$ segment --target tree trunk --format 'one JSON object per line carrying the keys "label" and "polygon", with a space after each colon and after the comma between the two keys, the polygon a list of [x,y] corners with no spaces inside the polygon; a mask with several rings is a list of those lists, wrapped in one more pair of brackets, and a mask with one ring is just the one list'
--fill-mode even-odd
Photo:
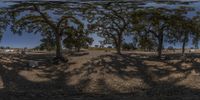
{"label": "tree trunk", "polygon": [[61,39],[61,35],[59,34],[55,34],[56,38],[56,56],[53,60],[54,65],[55,64],[59,64],[61,62],[68,62],[68,59],[64,58],[62,54],[62,50]]}
{"label": "tree trunk", "polygon": [[182,56],[184,56],[185,50],[185,42],[183,42],[182,47]]}
{"label": "tree trunk", "polygon": [[160,33],[158,38],[158,42],[159,42],[157,51],[158,53],[158,58],[160,59],[162,54],[163,42],[163,35],[164,34]]}
{"label": "tree trunk", "polygon": [[117,54],[121,54],[121,47],[119,46],[116,47],[117,51]]}
{"label": "tree trunk", "polygon": [[184,34],[184,38],[182,46],[182,56],[184,56],[185,52],[185,48],[187,36],[185,35]]}
{"label": "tree trunk", "polygon": [[118,37],[117,45],[116,46],[117,50],[117,54],[121,54],[121,48],[122,38],[121,33]]}
{"label": "tree trunk", "polygon": [[79,52],[80,52],[80,48],[82,47],[76,47],[76,51]]}
{"label": "tree trunk", "polygon": [[56,58],[62,58],[63,56],[62,57],[62,52],[61,49],[62,51],[61,39],[61,35],[57,33],[55,36],[56,36]]}

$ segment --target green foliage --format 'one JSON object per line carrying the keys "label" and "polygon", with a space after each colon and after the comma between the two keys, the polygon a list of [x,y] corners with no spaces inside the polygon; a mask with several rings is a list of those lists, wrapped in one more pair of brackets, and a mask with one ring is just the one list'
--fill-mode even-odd
{"label": "green foliage", "polygon": [[130,27],[130,23],[129,19],[130,19],[129,13],[133,10],[135,5],[131,3],[110,2],[109,2],[105,4],[101,3],[93,5],[92,11],[90,12],[94,12],[91,14],[93,15],[89,14],[89,18],[91,18],[90,25],[88,26],[90,30],[91,31],[97,33],[98,35],[99,36],[104,38],[105,43],[113,44],[116,48],[119,54],[123,40],[124,35],[129,35],[127,34],[131,31],[128,29],[132,29]]}
{"label": "green foliage", "polygon": [[123,50],[135,50],[137,48],[132,44],[134,43],[123,43],[122,46]]}
{"label": "green foliage", "polygon": [[[170,21],[169,19],[170,26],[169,30],[168,39],[169,43],[173,43],[180,42],[182,43],[182,55],[184,55],[185,50],[185,46],[186,46],[189,40],[190,36],[193,36],[195,33],[195,29],[193,21],[193,19],[187,17],[185,14],[187,14],[188,11],[193,10],[193,9],[186,7],[181,7],[177,9],[176,9],[174,14],[171,16],[170,17]],[[196,42],[195,38],[193,38],[193,42],[195,40]]]}
{"label": "green foliage", "polygon": [[8,24],[9,26],[9,21],[10,21],[6,14],[6,9],[4,8],[0,8],[0,41],[2,39],[3,35],[3,34],[7,28]]}
{"label": "green foliage", "polygon": [[[62,51],[61,53],[62,46],[61,41],[64,33],[70,28],[78,24],[79,26],[83,26],[82,22],[73,14],[77,12],[77,10],[71,10],[75,8],[71,5],[67,5],[66,3],[56,2],[15,2],[17,3],[12,5],[7,9],[8,11],[8,16],[9,14],[11,19],[12,17],[12,24],[11,28],[14,33],[16,33],[20,34],[25,31],[26,32],[33,33],[52,34],[55,36],[55,39],[53,39],[56,46],[56,57],[58,58],[62,58]],[[41,46],[46,48],[50,45],[46,44],[49,39],[44,39],[42,40],[43,44],[42,43]],[[54,45],[53,43],[51,46]]]}
{"label": "green foliage", "polygon": [[133,12],[132,16],[132,20],[131,21],[133,26],[132,31],[134,32],[135,36],[135,37],[139,43],[139,48],[146,50],[155,50],[156,47],[157,49],[159,58],[161,56],[163,44],[164,36],[168,33],[169,25],[168,21],[170,20],[169,17],[169,16],[174,13],[171,13],[172,10],[168,9],[160,8],[143,8],[145,9],[140,9]]}
{"label": "green foliage", "polygon": [[67,36],[63,41],[64,46],[67,48],[72,49],[74,47],[78,50],[76,51],[80,51],[81,46],[82,47],[86,47],[85,48],[89,47],[89,45],[91,45],[93,41],[93,38],[92,38],[88,36],[90,34],[86,31],[85,31],[83,27],[79,27],[78,29],[73,29],[73,28],[67,31],[69,32],[66,32]]}
{"label": "green foliage", "polygon": [[[168,21],[170,25],[168,37],[169,41],[167,41],[171,43],[176,42],[181,42],[186,41],[187,43],[189,39],[189,35],[192,35],[194,32],[194,27],[192,19],[191,19],[186,16],[185,15],[187,11],[185,8],[179,8],[181,9],[176,9],[176,11],[174,15],[170,16],[170,20]],[[184,40],[185,39],[187,40]]]}
{"label": "green foliage", "polygon": [[[55,49],[59,53],[62,46],[61,40],[66,48],[70,48],[74,47],[77,48],[86,47],[92,43],[93,39],[89,37],[89,33],[97,33],[99,36],[104,38],[103,44],[112,44],[117,50],[119,54],[121,49],[121,48],[130,49],[130,44],[123,44],[123,39],[125,35],[129,36],[132,35],[136,41],[139,48],[145,50],[153,50],[157,49],[160,55],[163,47],[164,41],[169,43],[173,43],[182,42],[186,44],[189,40],[189,36],[193,35],[193,43],[197,48],[200,37],[199,33],[200,19],[199,15],[198,15],[192,19],[186,17],[187,12],[194,10],[189,7],[171,8],[167,8],[159,7],[161,8],[147,7],[138,7],[137,3],[127,2],[105,2],[83,3],[76,3],[54,2],[33,2],[17,2],[6,9],[0,9],[0,35],[1,35],[10,21],[13,22],[9,25],[11,25],[12,32],[20,34],[24,31],[30,33],[41,33],[44,38],[41,40],[42,44],[39,47],[44,49],[51,50]],[[84,25],[82,21],[86,21],[88,25]]]}
{"label": "green foliage", "polygon": [[140,37],[139,40],[138,47],[142,50],[149,51],[156,50],[156,46],[157,46],[155,41],[152,41],[152,39],[148,37],[144,36]]}
{"label": "green foliage", "polygon": [[47,51],[55,50],[56,49],[56,45],[54,41],[55,41],[55,36],[51,33],[47,33],[49,34],[44,34],[43,37],[44,38],[40,40],[41,42],[41,44],[34,49],[45,50],[49,50]]}
{"label": "green foliage", "polygon": [[200,27],[199,29],[200,25],[200,12],[197,12],[197,15],[192,18],[192,23],[193,21],[192,25],[193,23],[193,32],[194,30],[193,37],[193,41],[192,39],[193,45],[195,45],[195,48],[199,48],[198,45],[199,45],[200,35]]}
{"label": "green foliage", "polygon": [[5,49],[9,49],[12,48],[8,46],[6,47],[5,48]]}
{"label": "green foliage", "polygon": [[182,7],[172,9],[171,7],[170,9],[164,8],[145,8],[137,10],[132,14],[132,19],[131,21],[133,26],[132,30],[134,33],[136,40],[139,42],[138,45],[141,49],[150,50],[148,49],[153,49],[157,48],[158,54],[160,58],[162,51],[164,41],[171,43],[183,42],[183,48],[188,41],[189,40],[189,36],[193,34],[195,29],[194,30],[194,25],[192,20],[186,16],[187,12],[195,10],[189,7],[185,7],[181,6]]}
{"label": "green foliage", "polygon": [[[22,3],[19,3],[15,4],[8,8],[9,13],[13,19],[12,21],[13,21],[12,27],[11,27],[14,33],[18,33],[20,34],[24,31],[32,33],[31,32],[37,33],[40,32],[44,34],[49,32],[50,31],[56,34],[60,34],[56,32],[59,30],[66,31],[69,25],[69,22],[76,24],[82,24],[77,18],[72,15],[73,10],[65,10],[69,8],[65,5],[58,2],[35,2],[26,2]],[[56,19],[52,16],[57,16],[59,17],[58,20],[54,20]],[[63,11],[62,13],[60,12]]]}

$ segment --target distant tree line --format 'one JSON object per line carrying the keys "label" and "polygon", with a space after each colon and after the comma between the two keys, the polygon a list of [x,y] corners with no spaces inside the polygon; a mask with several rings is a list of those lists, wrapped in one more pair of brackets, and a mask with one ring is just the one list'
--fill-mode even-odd
{"label": "distant tree line", "polygon": [[0,46],[0,49],[9,49],[12,48],[8,46],[4,47],[5,46]]}

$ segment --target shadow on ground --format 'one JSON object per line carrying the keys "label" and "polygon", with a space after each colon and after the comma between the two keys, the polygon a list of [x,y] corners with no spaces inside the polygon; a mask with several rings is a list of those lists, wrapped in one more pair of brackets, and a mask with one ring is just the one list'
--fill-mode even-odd
{"label": "shadow on ground", "polygon": [[[77,68],[70,68],[70,64],[53,65],[48,62],[42,63],[40,67],[32,69],[28,69],[24,66],[25,61],[17,60],[15,62],[5,63],[7,64],[1,63],[0,68],[0,74],[3,86],[0,92],[1,100],[24,100],[32,98],[33,100],[39,98],[42,100],[57,100],[55,99],[64,100],[68,99],[75,100],[117,100],[133,100],[131,99],[140,100],[144,100],[148,99],[153,100],[167,100],[171,99],[190,100],[199,100],[200,96],[200,89],[197,87],[193,87],[193,85],[181,84],[181,82],[187,81],[188,78],[195,78],[196,80],[200,80],[199,75],[198,76],[200,70],[199,67],[200,63],[194,59],[199,57],[198,55],[192,56],[187,56],[194,60],[187,61],[181,61],[176,57],[172,58],[172,55],[168,55],[172,59],[164,60],[157,60],[154,56],[136,55],[132,53],[120,55],[112,54],[102,55],[94,58],[89,61],[82,66]],[[19,74],[27,70],[31,71],[38,70],[42,71],[44,74],[37,74],[37,78],[38,77],[46,78],[47,80],[43,81],[39,80],[40,81],[31,80],[26,77]],[[45,55],[35,55],[34,59],[40,59]],[[191,63],[189,67],[181,66],[185,63]],[[73,81],[79,78],[79,80],[74,82],[74,84],[70,84],[71,81]],[[123,81],[116,80],[115,76],[116,77]],[[73,80],[73,76],[78,76]],[[22,59],[28,59],[27,57],[21,58]],[[45,60],[46,59],[50,58],[45,56]],[[192,83],[195,84],[200,84],[200,83]]]}

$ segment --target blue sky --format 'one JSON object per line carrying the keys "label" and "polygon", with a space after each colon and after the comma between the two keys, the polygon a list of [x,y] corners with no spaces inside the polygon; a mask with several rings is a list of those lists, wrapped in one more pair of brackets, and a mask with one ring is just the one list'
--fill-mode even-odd
{"label": "blue sky", "polygon": [[[42,38],[40,34],[24,33],[22,34],[24,35],[13,34],[8,27],[7,29],[4,33],[2,38],[0,42],[0,46],[7,46],[15,48],[22,48],[26,47],[31,48],[36,46],[40,44],[40,39]],[[9,5],[13,3],[0,2],[0,7],[7,7]]]}
{"label": "blue sky", "polygon": [[[40,43],[40,39],[42,38],[40,34],[26,33],[21,34],[23,35],[14,34],[11,32],[9,28],[8,28],[4,34],[3,33],[3,37],[0,43],[0,46],[7,46],[15,48],[23,48],[25,47],[32,48],[39,45]],[[164,7],[168,7],[173,8],[177,6],[173,5],[159,4],[158,4],[151,2],[152,3],[148,3],[147,6],[151,6]],[[99,37],[95,34],[93,34],[90,36],[94,38],[93,46],[94,45],[98,44],[99,46],[99,41],[100,41],[103,39]],[[200,10],[200,2],[196,2],[198,3],[196,3],[189,5],[198,9],[196,10]],[[11,3],[0,2],[0,7],[5,7],[9,5]],[[132,38],[130,38],[126,37],[126,41],[129,42],[130,42]],[[165,42],[165,47],[172,46],[174,45],[171,44],[166,44]],[[191,13],[188,14],[189,17],[191,17],[195,14],[191,12]],[[176,44],[175,47],[180,48],[181,46],[180,44]],[[191,45],[191,41],[190,40],[188,47],[192,47]]]}
{"label": "blue sky", "polygon": [[40,43],[40,39],[42,39],[41,35],[40,34],[26,33],[21,34],[23,35],[13,34],[8,28],[7,30],[3,35],[3,37],[0,43],[0,46],[7,46],[15,48],[25,48],[23,47],[31,48],[39,45]]}

